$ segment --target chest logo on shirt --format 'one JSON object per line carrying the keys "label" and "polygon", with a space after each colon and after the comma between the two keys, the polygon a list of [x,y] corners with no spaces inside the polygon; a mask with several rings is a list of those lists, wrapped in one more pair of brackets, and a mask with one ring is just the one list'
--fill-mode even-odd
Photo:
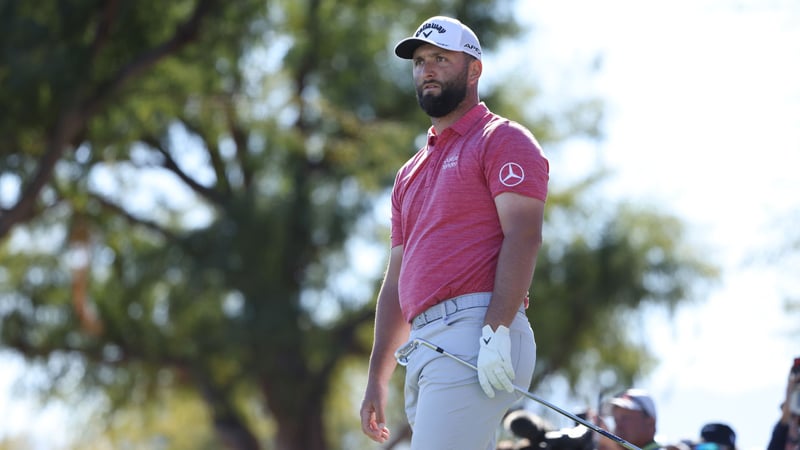
{"label": "chest logo on shirt", "polygon": [[458,155],[453,155],[448,157],[447,157],[442,164],[442,170],[444,170],[452,168],[456,166],[458,162]]}
{"label": "chest logo on shirt", "polygon": [[514,162],[510,162],[503,165],[499,173],[499,179],[503,185],[510,187],[520,184],[525,179],[524,171],[520,165]]}

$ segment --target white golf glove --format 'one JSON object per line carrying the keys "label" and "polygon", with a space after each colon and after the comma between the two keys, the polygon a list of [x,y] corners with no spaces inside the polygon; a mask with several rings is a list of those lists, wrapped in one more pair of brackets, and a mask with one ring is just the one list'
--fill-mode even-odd
{"label": "white golf glove", "polygon": [[492,331],[491,326],[485,325],[482,329],[482,335],[480,339],[480,347],[477,362],[477,371],[480,384],[486,395],[490,398],[494,398],[496,389],[502,389],[510,392],[514,392],[513,380],[515,375],[511,360],[509,329],[501,324],[496,331]]}

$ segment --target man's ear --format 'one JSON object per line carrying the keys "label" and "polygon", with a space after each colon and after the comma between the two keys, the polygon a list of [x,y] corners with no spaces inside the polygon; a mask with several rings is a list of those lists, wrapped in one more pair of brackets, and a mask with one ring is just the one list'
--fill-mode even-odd
{"label": "man's ear", "polygon": [[469,63],[468,78],[470,82],[477,82],[481,75],[482,71],[482,64],[480,60],[476,59],[472,59]]}

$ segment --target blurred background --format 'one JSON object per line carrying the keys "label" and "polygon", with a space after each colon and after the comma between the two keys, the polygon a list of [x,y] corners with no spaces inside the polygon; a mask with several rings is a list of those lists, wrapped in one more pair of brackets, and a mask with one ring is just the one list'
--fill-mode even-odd
{"label": "blurred background", "polygon": [[[659,438],[666,443],[697,438],[703,423],[726,422],[737,431],[739,449],[765,449],[779,411],[792,358],[800,356],[800,259],[800,177],[800,4],[793,0],[561,1],[364,1],[76,0],[29,2],[0,0],[0,397],[0,449],[341,449],[406,448],[400,370],[396,371],[390,427],[397,438],[382,448],[362,437],[358,417],[372,335],[374,299],[388,252],[388,194],[396,169],[415,152],[430,122],[415,104],[409,62],[393,57],[392,46],[430,15],[457,16],[479,34],[485,55],[480,97],[494,111],[525,124],[535,133],[552,163],[544,246],[536,267],[529,313],[539,347],[532,391],[575,413],[596,408],[599,401],[631,385],[649,390],[657,404]],[[533,404],[524,406],[562,426],[571,425]]]}

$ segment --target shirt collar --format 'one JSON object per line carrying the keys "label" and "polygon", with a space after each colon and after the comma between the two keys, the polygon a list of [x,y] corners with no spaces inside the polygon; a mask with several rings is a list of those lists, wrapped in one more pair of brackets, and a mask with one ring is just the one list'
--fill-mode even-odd
{"label": "shirt collar", "polygon": [[656,442],[657,441],[653,441],[643,447],[642,448],[641,450],[653,450],[661,448],[661,445]]}
{"label": "shirt collar", "polygon": [[[473,126],[477,122],[489,112],[489,110],[483,102],[480,102],[475,105],[453,124],[442,132],[443,135],[447,130],[451,130],[460,135],[466,134]],[[435,129],[430,126],[429,133],[429,137],[432,135],[436,135]]]}

